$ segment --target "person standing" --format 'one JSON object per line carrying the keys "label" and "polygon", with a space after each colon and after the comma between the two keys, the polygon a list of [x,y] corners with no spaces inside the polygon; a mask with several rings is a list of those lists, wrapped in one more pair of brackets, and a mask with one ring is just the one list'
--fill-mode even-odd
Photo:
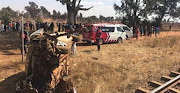
{"label": "person standing", "polygon": [[159,27],[156,27],[155,30],[155,37],[157,37],[157,35],[159,32]]}
{"label": "person standing", "polygon": [[20,23],[18,22],[16,22],[16,32],[18,32],[20,28]]}
{"label": "person standing", "polygon": [[151,25],[148,25],[147,29],[148,33],[148,37],[151,37],[152,32]]}
{"label": "person standing", "polygon": [[14,20],[12,24],[13,27],[12,28],[14,33],[16,30],[16,22]]}
{"label": "person standing", "polygon": [[140,35],[142,38],[143,32],[143,26],[140,26]]}
{"label": "person standing", "polygon": [[77,42],[73,41],[72,46],[72,54],[75,55],[76,55],[76,43]]}
{"label": "person standing", "polygon": [[[24,27],[24,34],[22,35],[22,32],[20,32],[20,39],[22,39],[22,37],[23,35],[24,42],[24,53],[27,54],[27,50],[26,50],[29,39],[29,35],[27,31],[26,32],[27,28],[26,30],[27,27]],[[21,53],[23,53],[22,49],[21,48]]]}
{"label": "person standing", "polygon": [[8,31],[7,30],[7,24],[5,22],[4,27],[4,32]]}
{"label": "person standing", "polygon": [[54,31],[54,24],[55,23],[51,22],[50,27],[51,32],[53,33]]}
{"label": "person standing", "polygon": [[31,21],[29,22],[30,32],[34,31],[33,30],[33,25]]}
{"label": "person standing", "polygon": [[96,42],[98,50],[99,52],[100,50],[100,42],[101,36],[102,32],[101,34],[101,30],[102,29],[98,28],[95,36],[96,38]]}
{"label": "person standing", "polygon": [[62,31],[61,30],[61,23],[59,21],[57,24],[58,28],[58,32]]}
{"label": "person standing", "polygon": [[136,36],[136,40],[138,40],[139,31],[139,27],[137,26],[136,25],[135,32]]}
{"label": "person standing", "polygon": [[36,30],[39,30],[40,28],[39,24],[40,25],[39,21],[38,20],[36,23]]}

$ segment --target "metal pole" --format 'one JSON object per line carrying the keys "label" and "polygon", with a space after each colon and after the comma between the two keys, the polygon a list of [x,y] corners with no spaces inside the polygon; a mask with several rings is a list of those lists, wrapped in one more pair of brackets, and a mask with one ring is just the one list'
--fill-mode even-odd
{"label": "metal pole", "polygon": [[22,36],[22,64],[24,61],[24,29],[23,18],[22,16],[21,25],[22,33],[21,38]]}

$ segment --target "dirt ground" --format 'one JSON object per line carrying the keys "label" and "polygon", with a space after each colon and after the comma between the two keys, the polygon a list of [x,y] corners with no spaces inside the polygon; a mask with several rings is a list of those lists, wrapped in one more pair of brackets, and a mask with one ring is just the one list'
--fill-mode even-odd
{"label": "dirt ground", "polygon": [[[102,45],[101,51],[97,51],[96,45],[89,46],[79,43],[77,49],[78,47],[77,55],[71,56],[70,73],[72,81],[78,93],[133,93],[137,88],[142,86],[147,87],[147,81],[154,80],[159,80],[160,76],[169,74],[170,71],[177,70],[180,66],[180,46],[179,48],[180,42],[180,32],[161,32],[158,38],[153,37],[142,37],[138,40],[134,39],[127,40],[120,44],[115,43],[113,44],[106,44]],[[21,79],[24,75],[23,70],[24,72],[24,65],[21,61],[20,42],[19,37],[15,33],[11,33],[7,35],[7,33],[0,33],[0,89],[0,93],[15,93],[15,85],[17,81]]]}

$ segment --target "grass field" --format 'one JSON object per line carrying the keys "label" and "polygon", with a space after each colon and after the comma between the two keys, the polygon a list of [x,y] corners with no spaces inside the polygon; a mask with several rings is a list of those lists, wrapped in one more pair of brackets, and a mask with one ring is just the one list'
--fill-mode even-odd
{"label": "grass field", "polygon": [[71,67],[71,74],[72,80],[74,84],[77,89],[78,93],[134,93],[136,89],[141,86],[147,86],[147,80],[156,80],[160,78],[160,76],[164,75],[169,74],[169,72],[173,70],[177,70],[180,66],[180,53],[179,55],[180,49],[180,36],[169,36],[171,37],[151,38],[145,38],[137,41],[133,40],[126,41],[122,44],[108,44],[102,45],[101,52],[97,51],[96,45],[85,49],[80,50],[77,55],[71,58],[72,62]]}

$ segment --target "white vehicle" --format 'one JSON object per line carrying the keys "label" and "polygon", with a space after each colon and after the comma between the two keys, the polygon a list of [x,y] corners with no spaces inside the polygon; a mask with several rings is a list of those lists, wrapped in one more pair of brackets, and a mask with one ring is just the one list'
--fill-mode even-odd
{"label": "white vehicle", "polygon": [[99,28],[100,27],[102,31],[101,39],[100,40],[100,44],[107,43],[117,42],[120,43],[125,40],[126,40],[126,33],[120,26],[113,24],[91,24],[84,26],[86,27],[88,31],[84,31],[83,34],[83,41],[86,41],[92,43],[96,43],[95,35],[96,33],[97,28]]}
{"label": "white vehicle", "polygon": [[126,33],[126,39],[134,37],[133,36],[133,31],[127,26],[123,24],[115,24],[118,26],[122,28]]}

